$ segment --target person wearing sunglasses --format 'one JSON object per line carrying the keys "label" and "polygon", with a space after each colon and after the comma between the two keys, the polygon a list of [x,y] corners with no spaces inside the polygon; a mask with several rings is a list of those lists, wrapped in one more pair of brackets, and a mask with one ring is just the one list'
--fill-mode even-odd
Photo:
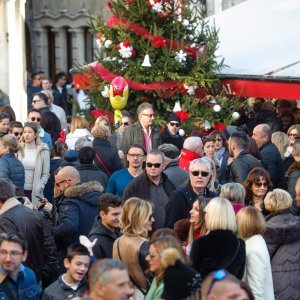
{"label": "person wearing sunglasses", "polygon": [[32,73],[30,82],[28,83],[27,90],[27,108],[29,109],[31,106],[34,95],[42,90],[41,83],[41,78],[40,74],[36,73]]}
{"label": "person wearing sunglasses", "polygon": [[20,146],[14,136],[8,135],[4,135],[6,136],[0,137],[0,179],[9,179],[16,187],[16,192],[17,196],[23,196],[24,190],[25,176],[25,172],[23,164],[15,157],[15,153],[16,153],[20,150]]}
{"label": "person wearing sunglasses", "polygon": [[201,291],[201,299],[204,300],[248,300],[247,298],[243,298],[241,289],[240,282],[237,278],[223,269],[221,269],[213,272],[208,275],[204,280],[202,284]]}
{"label": "person wearing sunglasses", "polygon": [[210,199],[216,196],[216,193],[210,191],[208,187],[210,183],[214,184],[214,182],[212,166],[209,161],[203,158],[193,160],[190,164],[189,175],[189,181],[183,185],[179,187],[171,194],[170,199],[167,205],[166,210],[166,218],[165,227],[171,228],[173,229],[174,225],[177,221],[182,219],[189,218],[192,207],[197,198],[199,198],[201,202],[201,206],[204,207]]}
{"label": "person wearing sunglasses", "polygon": [[179,150],[180,152],[183,147],[184,140],[183,139],[179,132],[181,126],[181,122],[179,117],[175,113],[170,115],[167,119],[167,123],[162,133],[161,134],[161,139],[163,144],[172,144],[176,146]]}
{"label": "person wearing sunglasses", "polygon": [[[120,124],[119,123],[117,128],[111,135],[108,139],[111,145],[119,150],[122,138],[123,133],[124,131],[132,122],[130,114],[128,111],[123,110],[122,113],[122,120]],[[119,157],[122,158],[124,157]]]}
{"label": "person wearing sunglasses", "polygon": [[47,145],[49,149],[51,149],[53,145],[51,135],[44,130],[40,124],[41,122],[41,113],[38,109],[32,108],[28,110],[27,118],[27,122],[32,123],[33,123],[37,126],[39,134],[41,141]]}
{"label": "person wearing sunglasses", "polygon": [[272,190],[272,184],[269,173],[265,169],[261,168],[255,168],[251,170],[243,184],[246,192],[245,200],[245,204],[253,206],[261,211],[266,217],[269,213],[265,208],[264,199],[268,191]]}
{"label": "person wearing sunglasses", "polygon": [[168,177],[163,173],[165,167],[164,156],[161,151],[156,149],[147,154],[146,161],[146,167],[144,172],[130,182],[126,188],[123,195],[123,201],[125,201],[131,197],[138,197],[149,200],[154,206],[154,217],[155,221],[153,225],[153,230],[164,227],[165,220],[166,216],[166,206],[170,198],[171,192],[175,190],[175,187]]}
{"label": "person wearing sunglasses", "polygon": [[40,204],[37,197],[44,197],[44,189],[50,175],[50,153],[49,149],[47,145],[41,142],[37,126],[32,122],[24,123],[24,130],[21,141],[21,146],[23,150],[18,152],[17,157],[22,163],[24,167],[25,171],[25,182],[24,186],[25,196],[29,198],[32,201],[33,205],[38,205]]}
{"label": "person wearing sunglasses", "polygon": [[231,203],[226,198],[216,197],[209,201],[204,209],[207,234],[193,241],[191,252],[192,267],[196,269],[204,279],[210,272],[223,268],[241,280],[244,274],[246,259],[245,241],[237,237],[237,227],[235,214]]}
{"label": "person wearing sunglasses", "polygon": [[299,299],[300,275],[300,220],[299,216],[294,215],[291,211],[293,200],[289,193],[281,189],[275,189],[271,192],[269,192],[265,198],[265,207],[272,213],[266,217],[266,231],[263,233],[263,237],[267,245],[271,259],[271,265],[274,288],[275,295],[275,299]]}
{"label": "person wearing sunglasses", "polygon": [[160,144],[161,144],[161,140],[158,128],[154,126],[153,122],[155,118],[154,110],[152,105],[147,102],[143,102],[138,106],[137,111],[138,121],[130,126],[124,130],[122,137],[120,148],[123,152],[123,154],[127,154],[130,145],[137,144],[142,145],[148,154],[152,149],[157,149]]}
{"label": "person wearing sunglasses", "polygon": [[17,141],[19,142],[21,141],[21,137],[23,132],[23,124],[21,122],[17,121],[12,121],[14,122],[10,122],[9,127],[8,133],[13,136],[14,136]]}

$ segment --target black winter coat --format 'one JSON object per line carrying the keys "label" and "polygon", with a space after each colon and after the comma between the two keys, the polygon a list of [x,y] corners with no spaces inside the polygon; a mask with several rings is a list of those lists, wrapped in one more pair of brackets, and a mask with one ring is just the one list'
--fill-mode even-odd
{"label": "black winter coat", "polygon": [[105,165],[106,168],[108,169],[109,173],[107,172],[103,166],[96,157],[95,157],[94,161],[99,170],[103,171],[106,175],[111,176],[112,173],[118,170],[122,169],[123,166],[118,154],[118,150],[114,147],[111,146],[108,140],[93,139],[93,148],[96,152],[96,153],[101,159]]}
{"label": "black winter coat", "polygon": [[283,178],[283,162],[279,151],[275,145],[270,141],[261,146],[259,149],[261,154],[261,162],[263,166],[269,173],[274,187],[277,187],[279,183]]}
{"label": "black winter coat", "polygon": [[272,214],[266,217],[266,230],[263,236],[267,244],[270,255],[274,289],[276,299],[300,299],[300,218],[291,214],[290,212],[284,212],[279,214]]}
{"label": "black winter coat", "polygon": [[191,252],[192,267],[196,269],[204,279],[209,273],[219,269],[225,269],[229,272],[237,277],[237,278],[242,279],[244,273],[246,261],[246,257],[245,242],[242,240],[237,238],[233,232],[229,230],[215,230],[208,233],[208,234],[193,241]]}
{"label": "black winter coat", "polygon": [[98,259],[105,258],[112,258],[113,245],[115,240],[120,236],[120,231],[119,229],[114,232],[113,232],[104,226],[102,225],[101,221],[100,216],[97,216],[94,221],[94,223],[88,237],[92,241],[96,238],[98,239],[94,247],[93,248],[93,252],[94,256]]}
{"label": "black winter coat", "polygon": [[230,166],[230,170],[229,179],[230,182],[236,182],[242,184],[251,170],[256,167],[262,167],[259,161],[253,156],[249,154],[244,150],[236,157]]}
{"label": "black winter coat", "polygon": [[95,218],[98,214],[98,201],[101,194],[104,190],[100,183],[96,181],[91,181],[93,182],[84,183],[69,187],[64,191],[64,195],[57,201],[56,206],[58,215],[57,224],[53,230],[55,239],[60,255],[60,260],[64,257],[67,247],[74,243],[79,243],[79,235],[88,235],[92,227]]}
{"label": "black winter coat", "polygon": [[57,268],[57,253],[52,232],[51,226],[39,213],[24,206],[15,198],[10,198],[5,202],[0,211],[0,232],[13,233],[19,234],[28,242],[28,258],[24,264],[35,272],[38,281],[42,279],[42,274],[49,278],[51,278],[53,274],[56,274]]}
{"label": "black winter coat", "polygon": [[[191,217],[189,213],[192,208],[193,204],[198,197],[198,196],[193,190],[190,184],[190,181],[183,186],[178,188],[171,193],[170,199],[167,205],[166,210],[166,218],[165,227],[173,229],[174,224],[179,220]],[[210,199],[216,197],[217,195],[206,188],[203,195],[204,207]]]}
{"label": "black winter coat", "polygon": [[99,170],[98,169],[94,164],[81,164],[77,166],[76,167],[80,174],[80,177],[81,183],[93,181],[97,181],[102,185],[104,189],[106,189],[108,182],[109,179],[107,175],[103,172]]}
{"label": "black winter coat", "polygon": [[168,126],[166,126],[161,134],[161,140],[162,144],[166,143],[175,145],[179,150],[180,152],[183,147],[184,140],[183,139],[179,134],[173,135],[171,135],[167,127]]}

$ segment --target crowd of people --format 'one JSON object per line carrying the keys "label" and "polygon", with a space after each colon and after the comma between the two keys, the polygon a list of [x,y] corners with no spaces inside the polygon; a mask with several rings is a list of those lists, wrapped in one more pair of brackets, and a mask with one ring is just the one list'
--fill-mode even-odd
{"label": "crowd of people", "polygon": [[204,132],[195,128],[187,137],[179,134],[182,123],[176,112],[167,117],[165,128],[159,129],[154,125],[155,113],[152,105],[146,101],[138,106],[135,122],[128,112],[122,111],[122,121],[114,131],[107,116],[101,115],[91,124],[83,116],[73,115],[67,123],[66,115],[72,115],[72,107],[65,93],[66,75],[58,74],[54,85],[40,74],[33,74],[28,94],[28,114],[25,124],[16,120],[13,110],[8,104],[0,109],[0,299],[38,299],[53,300],[72,299],[113,300],[137,299],[156,300],[203,299],[211,300],[232,299],[245,300],[300,299],[300,139],[299,108],[287,100],[271,101],[255,100],[251,117],[244,115],[237,124]]}

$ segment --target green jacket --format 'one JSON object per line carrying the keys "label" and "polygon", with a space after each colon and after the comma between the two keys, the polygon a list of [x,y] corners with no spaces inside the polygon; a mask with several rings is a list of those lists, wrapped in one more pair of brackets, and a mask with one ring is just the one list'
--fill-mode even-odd
{"label": "green jacket", "polygon": [[[138,144],[142,146],[143,146],[142,129],[142,125],[138,122],[136,123],[131,125],[126,129],[125,130],[122,136],[122,138],[120,148],[124,153],[125,154],[127,154],[129,147],[134,144]],[[154,127],[152,127],[152,148],[156,150],[161,143],[161,141],[160,136],[158,128]]]}

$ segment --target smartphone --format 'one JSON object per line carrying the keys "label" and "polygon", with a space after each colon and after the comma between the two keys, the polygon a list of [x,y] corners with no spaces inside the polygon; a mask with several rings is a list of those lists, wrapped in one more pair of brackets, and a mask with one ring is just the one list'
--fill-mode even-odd
{"label": "smartphone", "polygon": [[41,202],[43,204],[45,204],[47,201],[47,199],[41,197],[36,195],[35,197],[37,197],[40,203]]}

